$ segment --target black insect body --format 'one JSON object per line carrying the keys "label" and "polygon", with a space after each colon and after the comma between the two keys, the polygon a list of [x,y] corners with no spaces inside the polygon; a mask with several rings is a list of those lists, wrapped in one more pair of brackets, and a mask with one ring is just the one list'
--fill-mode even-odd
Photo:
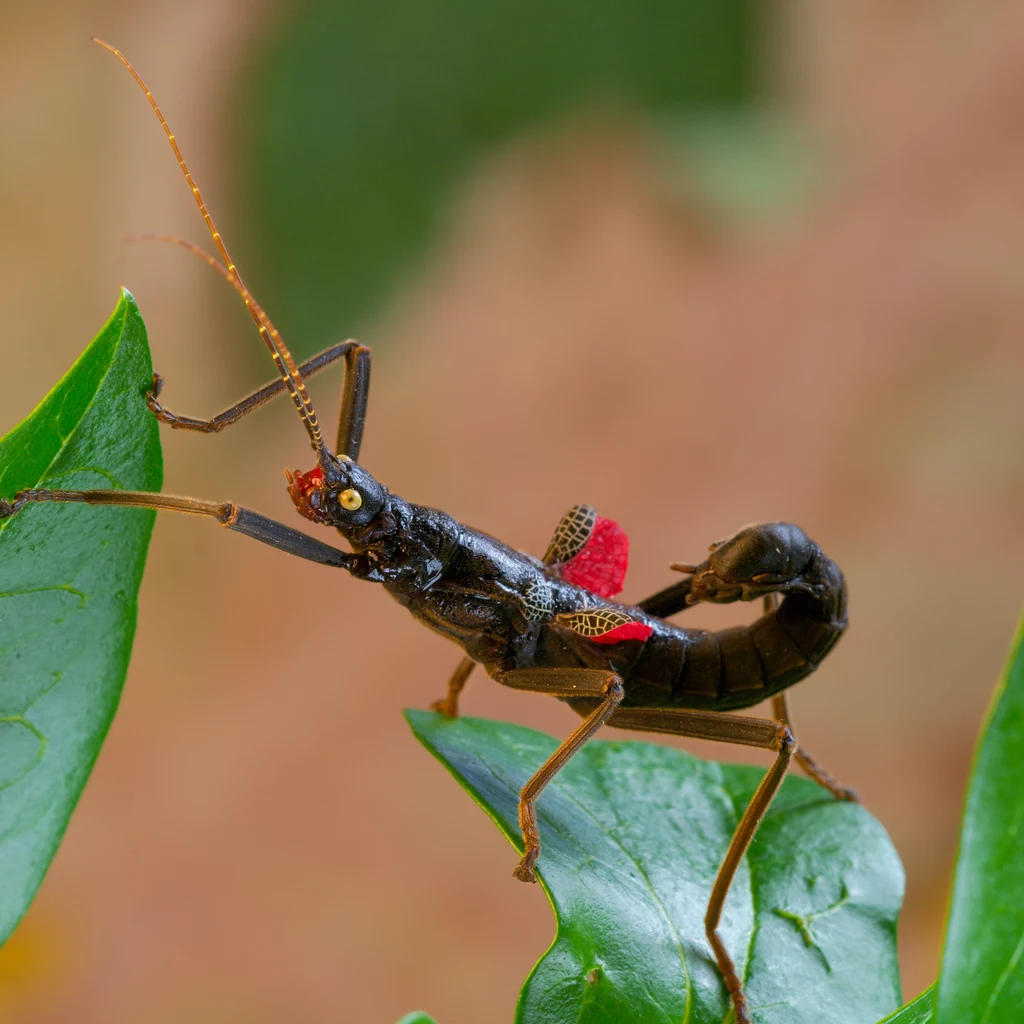
{"label": "black insect body", "polygon": [[[355,549],[343,564],[355,577],[380,583],[419,620],[462,646],[492,677],[508,683],[507,673],[539,669],[614,672],[623,682],[622,708],[729,710],[750,707],[808,675],[839,638],[846,625],[845,589],[841,572],[798,527],[780,522],[751,526],[714,548],[711,557],[683,581],[632,607],[613,602],[610,592],[589,590],[566,579],[559,562],[538,560],[457,521],[442,511],[413,504],[389,492],[356,463],[340,461],[329,469],[295,477],[304,483],[296,504],[309,518],[337,528]],[[661,618],[697,601],[750,600],[777,592],[787,596],[780,606],[767,611],[755,624],[716,632],[683,629]],[[348,510],[337,497],[351,492],[363,498],[358,510]],[[581,534],[568,562],[587,550],[589,534]],[[576,506],[565,518],[596,517],[586,506]]]}
{"label": "black insect body", "polygon": [[[774,751],[776,757],[738,825],[710,895],[705,927],[740,1024],[752,1022],[737,971],[717,932],[722,907],[736,869],[793,758],[839,799],[856,799],[799,749],[789,727],[783,690],[808,675],[838,640],[846,626],[846,590],[841,572],[798,527],[784,523],[754,524],[715,546],[700,565],[673,565],[687,577],[633,606],[616,603],[626,569],[628,542],[622,530],[586,506],[575,506],[562,519],[543,560],[518,551],[438,510],[414,504],[392,494],[357,462],[369,390],[370,350],[353,341],[337,345],[297,367],[276,329],[244,285],[210,217],[157,105],[146,90],[210,228],[222,261],[200,252],[239,291],[277,365],[280,377],[210,421],[179,416],[161,406],[162,380],[156,375],[147,399],[156,416],[173,427],[214,433],[287,390],[307,429],[318,463],[312,471],[288,473],[288,489],[299,513],[316,523],[336,528],[353,548],[348,553],[238,505],[141,492],[28,490],[0,502],[0,519],[40,501],[139,506],[212,516],[228,528],[308,560],[345,569],[357,578],[379,583],[420,621],[460,645],[465,653],[436,709],[454,718],[460,693],[476,662],[501,684],[566,700],[584,719],[522,789],[519,813],[525,851],[514,874],[532,882],[541,844],[534,805],[545,785],[602,725],[738,743]],[[347,364],[335,455],[325,444],[303,380],[341,358]],[[699,601],[723,603],[764,598],[765,612],[754,624],[713,632],[678,627],[666,618]],[[771,697],[776,720],[729,715]],[[145,89],[144,85],[122,54],[108,45]]]}

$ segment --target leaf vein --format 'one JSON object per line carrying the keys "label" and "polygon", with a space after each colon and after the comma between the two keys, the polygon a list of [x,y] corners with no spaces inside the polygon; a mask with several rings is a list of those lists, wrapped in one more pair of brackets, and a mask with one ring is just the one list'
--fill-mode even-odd
{"label": "leaf vein", "polygon": [[79,607],[84,607],[89,597],[85,593],[69,584],[53,584],[39,587],[17,589],[13,590],[0,592],[0,598],[4,598],[22,596],[51,591],[62,591],[70,593],[76,596],[80,599],[80,603]]}
{"label": "leaf vein", "polygon": [[1024,931],[1019,938],[1006,966],[999,976],[987,1001],[982,1015],[978,1024],[986,1024],[990,1019],[996,1002],[1003,988],[1018,964],[1024,951]]}

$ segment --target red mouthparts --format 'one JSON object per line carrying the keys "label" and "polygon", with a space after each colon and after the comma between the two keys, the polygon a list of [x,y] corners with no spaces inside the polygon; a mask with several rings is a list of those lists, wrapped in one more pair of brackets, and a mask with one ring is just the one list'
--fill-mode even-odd
{"label": "red mouthparts", "polygon": [[298,470],[285,472],[288,483],[288,491],[299,513],[312,521],[321,523],[327,521],[323,506],[323,475],[321,469],[318,467],[306,473],[302,473]]}

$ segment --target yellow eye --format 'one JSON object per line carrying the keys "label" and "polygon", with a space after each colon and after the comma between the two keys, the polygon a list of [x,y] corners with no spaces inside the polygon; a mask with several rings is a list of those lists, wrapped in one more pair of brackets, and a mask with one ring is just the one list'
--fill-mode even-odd
{"label": "yellow eye", "polygon": [[362,504],[362,497],[358,490],[349,488],[341,492],[339,496],[340,504],[347,510],[354,511],[360,508]]}

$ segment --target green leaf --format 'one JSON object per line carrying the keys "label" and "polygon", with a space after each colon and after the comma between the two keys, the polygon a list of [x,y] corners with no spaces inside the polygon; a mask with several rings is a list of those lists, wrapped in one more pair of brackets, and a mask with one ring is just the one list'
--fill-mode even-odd
{"label": "green leaf", "polygon": [[[721,1023],[730,1008],[704,933],[703,920],[712,883],[738,818],[764,772],[755,768],[703,762],[676,749],[647,743],[590,741],[545,790],[538,803],[542,848],[537,870],[557,918],[557,937],[524,984],[518,1005],[517,1024]],[[894,926],[903,893],[902,865],[881,826],[861,806],[837,802],[808,780],[790,777],[780,791],[738,873],[725,908],[722,935],[744,975],[748,998],[758,1024],[864,1024],[892,1011],[900,1002]],[[519,789],[557,745],[551,737],[513,725],[407,710],[414,734],[450,771],[520,851],[517,804]]]}
{"label": "green leaf", "polygon": [[237,123],[247,222],[255,226],[250,248],[259,262],[252,274],[262,302],[302,352],[336,340],[341,325],[351,334],[419,257],[434,234],[457,186],[490,151],[542,125],[582,110],[640,111],[668,118],[687,111],[740,107],[754,94],[758,5],[748,0],[647,0],[642,5],[626,0],[563,0],[555,5],[541,0],[451,0],[429,5],[413,0],[377,4],[342,0],[312,0],[301,5],[253,59]]}
{"label": "green leaf", "polygon": [[416,1011],[404,1016],[397,1024],[436,1024],[433,1018],[421,1011]]}
{"label": "green leaf", "polygon": [[[137,593],[155,513],[142,510],[39,503],[0,523],[0,939],[6,939],[32,900],[55,853],[114,715],[125,678],[136,621]],[[0,495],[7,498],[28,487],[159,489],[163,477],[157,425],[142,398],[153,377],[144,324],[132,296],[124,291],[111,318],[69,372],[28,419],[0,441]]]}
{"label": "green leaf", "polygon": [[878,1023],[881,1024],[930,1024],[933,1020],[934,985],[915,999]]}
{"label": "green leaf", "polygon": [[975,756],[974,766],[967,793],[941,972],[937,988],[935,1020],[941,1024],[994,1024],[1021,1020],[1024,996],[1024,782],[1024,622],[1022,618],[1005,672],[994,696]]}

